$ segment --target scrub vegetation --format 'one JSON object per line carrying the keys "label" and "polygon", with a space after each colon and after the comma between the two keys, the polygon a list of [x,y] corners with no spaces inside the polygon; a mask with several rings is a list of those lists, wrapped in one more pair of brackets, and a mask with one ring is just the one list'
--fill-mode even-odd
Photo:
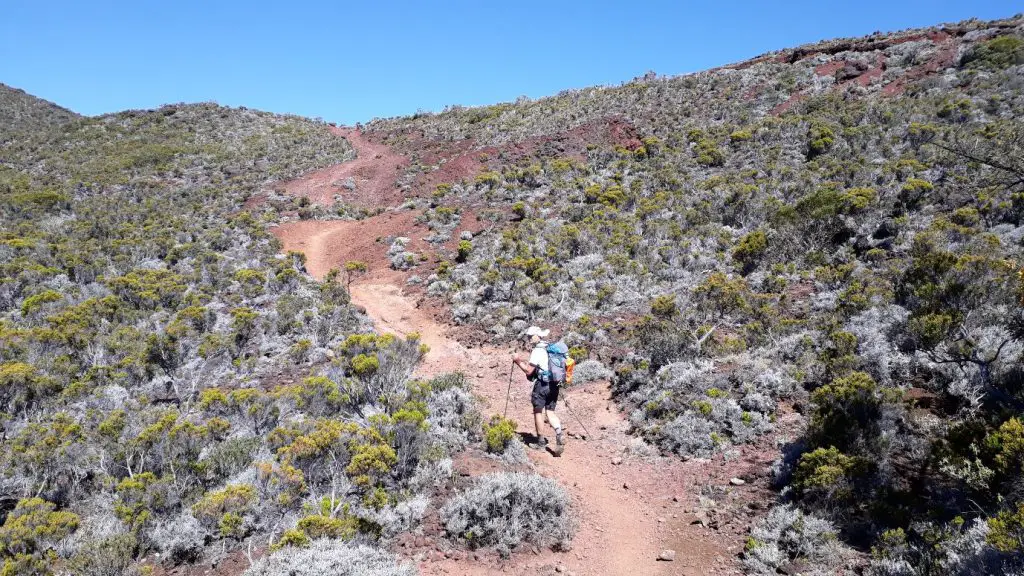
{"label": "scrub vegetation", "polygon": [[[548,98],[373,121],[362,132],[410,159],[395,176],[409,196],[399,209],[419,209],[429,253],[404,236],[377,239],[390,274],[414,273],[426,294],[448,307],[451,322],[505,344],[533,323],[557,327],[572,350],[580,382],[608,379],[633,433],[671,458],[736,458],[739,446],[769,446],[777,458],[770,471],[773,502],[758,513],[740,557],[748,573],[912,575],[1020,573],[1024,568],[1024,92],[1024,20],[1019,17],[815,44],[768,54],[738,65],[670,79],[650,75],[619,86],[570,91]],[[504,555],[526,546],[567,547],[575,527],[565,487],[527,471],[492,473],[435,503],[430,490],[451,479],[453,454],[471,445],[510,462],[520,457],[513,421],[482,420],[465,376],[412,377],[427,348],[416,337],[380,336],[350,301],[348,287],[369,270],[362,260],[341,261],[323,284],[310,279],[300,253],[284,253],[267,226],[288,218],[346,217],[273,190],[289,178],[351,158],[349,146],[319,122],[209,104],[177,105],[84,119],[4,86],[0,147],[0,574],[102,574],[142,572],[139,559],[158,552],[166,566],[218,559],[236,550],[265,549],[248,574],[414,574],[383,548],[434,512],[454,546],[495,548]],[[257,193],[272,201],[246,204]]]}

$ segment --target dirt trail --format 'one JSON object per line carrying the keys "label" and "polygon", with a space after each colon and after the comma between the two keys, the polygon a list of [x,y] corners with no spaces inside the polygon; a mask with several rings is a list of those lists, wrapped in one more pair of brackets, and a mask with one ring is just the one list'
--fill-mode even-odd
{"label": "dirt trail", "polygon": [[[422,566],[424,573],[479,574],[535,574],[544,567],[561,564],[577,575],[703,574],[719,555],[711,544],[698,539],[688,550],[677,550],[680,558],[672,564],[655,560],[680,527],[678,521],[658,523],[658,516],[670,521],[672,497],[680,498],[690,486],[684,484],[682,471],[670,465],[660,470],[640,459],[613,466],[612,459],[629,440],[621,416],[611,405],[607,383],[597,383],[571,392],[570,404],[595,437],[584,440],[571,437],[565,453],[559,459],[548,453],[530,452],[530,458],[538,473],[555,478],[571,492],[580,523],[571,552],[531,554],[513,557],[508,564],[493,566],[474,566],[471,561],[449,561]],[[363,306],[381,331],[402,335],[417,331],[431,349],[419,371],[423,377],[461,369],[473,379],[476,393],[484,400],[484,414],[502,413],[511,365],[509,351],[487,347],[468,349],[446,335],[446,330],[424,314],[397,286],[390,284],[360,284],[352,287],[352,300]],[[533,430],[527,384],[521,373],[514,375],[509,415],[517,422],[520,433]],[[565,428],[576,436],[584,431],[562,405],[560,411]],[[651,485],[651,479],[667,480],[660,486]]]}
{"label": "dirt trail", "polygon": [[[530,460],[538,473],[558,480],[571,494],[579,524],[570,552],[532,551],[517,553],[505,561],[488,555],[480,560],[433,558],[419,565],[422,574],[554,574],[557,566],[577,576],[620,575],[699,575],[730,572],[734,553],[705,529],[692,524],[697,486],[708,478],[703,466],[650,456],[634,456],[624,448],[639,445],[626,434],[627,424],[611,401],[607,382],[597,382],[572,391],[568,399],[593,436],[581,440],[582,428],[560,402],[560,416],[571,438],[562,457],[530,450]],[[437,322],[427,310],[418,307],[416,297],[404,291],[405,275],[380,266],[350,287],[353,302],[365,308],[378,330],[402,335],[417,331],[430,350],[417,372],[424,377],[460,369],[470,377],[488,415],[503,412],[511,362],[509,350],[487,347],[468,348],[449,335],[449,327]],[[303,221],[273,229],[287,249],[305,252],[308,272],[320,279],[330,268],[358,255],[363,261],[387,248],[375,242],[382,228],[412,227],[412,216],[385,213],[375,222]],[[521,432],[533,432],[528,385],[521,373],[514,377],[509,412]],[[359,172],[383,174],[371,166],[373,157],[382,151],[355,137],[351,141],[360,156],[354,161],[326,170],[335,175]],[[324,178],[303,178],[286,186],[293,194],[308,195],[301,182],[315,186]],[[674,562],[658,562],[659,551],[668,548],[677,551]]]}
{"label": "dirt trail", "polygon": [[307,196],[312,202],[328,206],[334,203],[334,195],[339,195],[344,203],[369,208],[381,207],[402,202],[403,194],[396,181],[401,169],[408,164],[403,157],[393,152],[388,146],[372,142],[358,130],[350,128],[332,127],[331,131],[338,136],[345,137],[356,151],[357,157],[353,160],[315,171],[285,184],[285,192],[298,197]]}

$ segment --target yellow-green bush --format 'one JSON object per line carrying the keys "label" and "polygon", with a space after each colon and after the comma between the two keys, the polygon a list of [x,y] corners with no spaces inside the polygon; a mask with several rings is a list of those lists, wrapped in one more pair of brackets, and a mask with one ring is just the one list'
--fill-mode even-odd
{"label": "yellow-green bush", "polygon": [[514,421],[502,417],[498,415],[494,415],[489,422],[483,423],[483,433],[487,451],[493,453],[503,453],[508,446],[516,436],[516,426]]}

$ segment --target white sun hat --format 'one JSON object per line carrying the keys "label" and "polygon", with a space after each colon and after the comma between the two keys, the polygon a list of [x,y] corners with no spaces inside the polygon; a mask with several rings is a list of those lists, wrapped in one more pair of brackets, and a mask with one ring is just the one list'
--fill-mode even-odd
{"label": "white sun hat", "polygon": [[526,330],[525,335],[529,337],[536,336],[543,338],[547,337],[551,330],[545,330],[540,328],[536,326],[531,326]]}

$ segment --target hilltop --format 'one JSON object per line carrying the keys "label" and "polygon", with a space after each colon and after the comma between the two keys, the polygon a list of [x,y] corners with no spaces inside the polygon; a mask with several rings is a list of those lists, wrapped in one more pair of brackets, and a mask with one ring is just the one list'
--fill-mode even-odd
{"label": "hilltop", "polygon": [[81,116],[50,102],[33,96],[21,90],[0,83],[0,140],[5,139],[15,133],[50,128],[73,121]]}

